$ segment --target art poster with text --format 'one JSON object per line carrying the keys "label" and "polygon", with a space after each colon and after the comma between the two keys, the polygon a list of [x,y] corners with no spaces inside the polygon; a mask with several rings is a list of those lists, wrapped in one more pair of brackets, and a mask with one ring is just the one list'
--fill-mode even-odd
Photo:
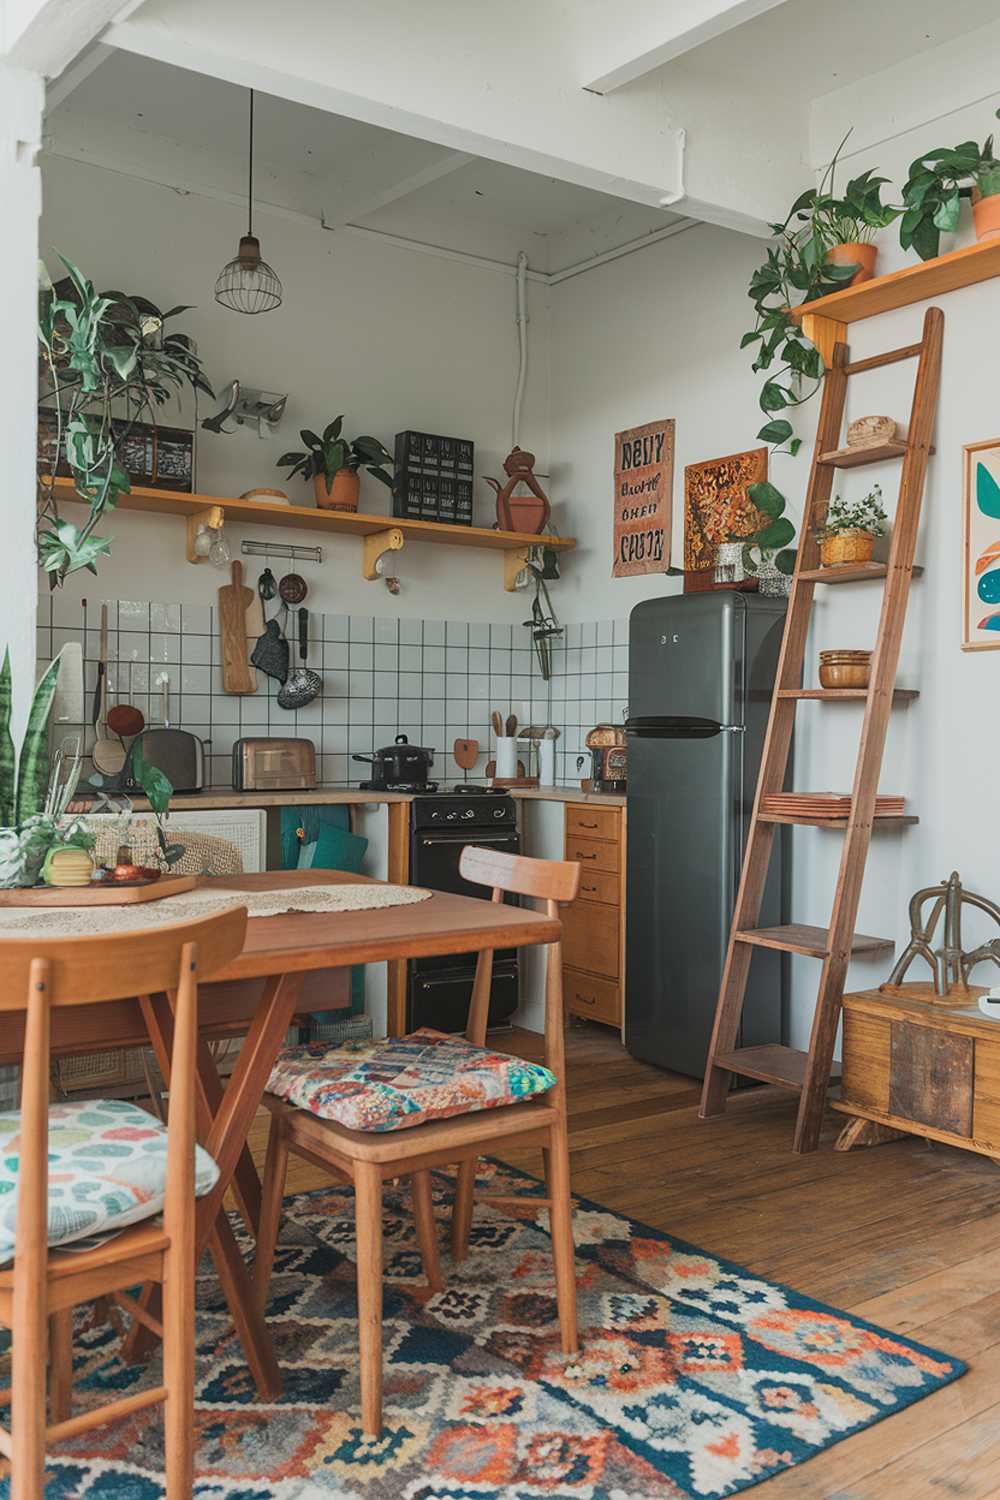
{"label": "art poster with text", "polygon": [[621,432],[615,435],[614,494],[614,542],[613,577],[627,577],[666,571],[670,561],[675,419],[665,419]]}

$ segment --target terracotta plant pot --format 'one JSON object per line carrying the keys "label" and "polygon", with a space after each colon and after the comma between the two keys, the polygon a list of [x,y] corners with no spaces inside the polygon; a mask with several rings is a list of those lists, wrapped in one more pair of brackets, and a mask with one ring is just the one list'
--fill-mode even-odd
{"label": "terracotta plant pot", "polygon": [[974,188],[972,195],[972,208],[974,224],[977,240],[982,241],[1000,236],[1000,191],[984,197],[978,188]]}
{"label": "terracotta plant pot", "polygon": [[822,566],[832,566],[870,561],[873,553],[875,538],[872,533],[858,529],[848,529],[823,538],[820,545],[820,557]]}
{"label": "terracotta plant pot", "polygon": [[544,527],[548,512],[546,502],[533,495],[511,495],[508,502],[513,531],[540,535]]}
{"label": "terracotta plant pot", "polygon": [[360,481],[357,471],[342,467],[333,477],[329,491],[327,487],[327,481],[324,475],[314,475],[314,491],[317,507],[328,510],[355,512],[358,508]]}
{"label": "terracotta plant pot", "polygon": [[837,265],[845,265],[858,264],[858,269],[846,285],[855,285],[874,278],[878,252],[877,245],[854,242],[834,246],[827,253],[825,258],[827,262]]}

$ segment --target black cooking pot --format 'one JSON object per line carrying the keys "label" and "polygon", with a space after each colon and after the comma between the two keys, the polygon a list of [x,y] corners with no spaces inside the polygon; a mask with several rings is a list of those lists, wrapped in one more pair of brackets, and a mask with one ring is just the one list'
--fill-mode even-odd
{"label": "black cooking pot", "polygon": [[401,734],[396,737],[394,745],[377,749],[372,756],[354,753],[351,759],[371,764],[374,769],[374,778],[385,782],[426,783],[429,768],[433,765],[434,753],[432,749],[410,745],[407,735]]}

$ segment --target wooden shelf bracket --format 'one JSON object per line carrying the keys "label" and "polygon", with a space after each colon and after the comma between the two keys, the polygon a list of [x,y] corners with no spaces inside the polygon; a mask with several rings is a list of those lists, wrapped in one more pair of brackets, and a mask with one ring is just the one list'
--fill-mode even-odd
{"label": "wooden shelf bracket", "polygon": [[210,557],[197,554],[194,547],[195,540],[201,528],[206,526],[218,531],[224,526],[225,514],[222,505],[213,505],[186,517],[186,555],[188,562],[196,564],[208,562]]}
{"label": "wooden shelf bracket", "polygon": [[527,566],[531,548],[526,546],[508,550],[504,554],[504,589],[508,592],[515,592],[517,588],[517,579]]}
{"label": "wooden shelf bracket", "polygon": [[402,550],[404,546],[404,534],[397,526],[373,533],[363,537],[363,557],[362,576],[365,580],[373,581],[379,578],[383,573],[382,559],[387,553]]}

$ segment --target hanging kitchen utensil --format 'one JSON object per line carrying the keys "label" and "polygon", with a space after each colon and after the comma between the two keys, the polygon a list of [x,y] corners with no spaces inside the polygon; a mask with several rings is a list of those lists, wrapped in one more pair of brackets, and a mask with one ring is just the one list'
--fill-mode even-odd
{"label": "hanging kitchen utensil", "polygon": [[479,742],[474,739],[459,739],[454,740],[453,751],[453,756],[457,765],[464,770],[471,770],[476,766],[479,750]]}
{"label": "hanging kitchen utensil", "polygon": [[257,691],[256,675],[249,661],[246,624],[247,610],[253,599],[253,591],[242,584],[242,562],[233,561],[231,565],[231,583],[218,589],[218,598],[223,686],[225,693],[237,695],[251,694]]}
{"label": "hanging kitchen utensil", "polygon": [[266,674],[284,684],[289,676],[290,658],[289,645],[282,632],[281,625],[277,619],[272,619],[265,625],[264,630],[254,646],[250,659],[252,664]]}
{"label": "hanging kitchen utensil", "polygon": [[130,659],[129,666],[128,703],[117,703],[107,715],[107,727],[123,741],[127,738],[132,738],[143,731],[145,727],[145,716],[131,703],[132,695],[132,679],[133,663]]}
{"label": "hanging kitchen utensil", "polygon": [[[91,754],[95,768],[105,776],[117,776],[125,766],[126,754],[124,745],[120,740],[112,739],[106,734],[108,713],[107,696],[107,685],[108,681],[105,661],[105,672],[101,682],[101,698],[96,725],[96,738]],[[102,648],[106,653],[106,640]]]}
{"label": "hanging kitchen utensil", "polygon": [[98,671],[93,700],[92,715],[92,721],[97,728],[101,720],[104,697],[104,690],[107,673],[108,649],[108,607],[105,602],[101,607],[100,641],[99,652]]}
{"label": "hanging kitchen utensil", "polygon": [[297,709],[303,707],[314,699],[322,691],[322,680],[317,674],[306,666],[308,651],[308,609],[300,608],[298,612],[298,633],[301,664],[293,669],[287,680],[277,694],[277,703],[284,709]]}
{"label": "hanging kitchen utensil", "polygon": [[262,601],[269,601],[276,596],[278,589],[277,582],[270,567],[265,567],[259,577],[257,585],[258,593]]}
{"label": "hanging kitchen utensil", "polygon": [[293,606],[301,605],[307,596],[308,588],[304,579],[296,573],[291,573],[283,576],[278,585],[279,596],[286,605]]}

